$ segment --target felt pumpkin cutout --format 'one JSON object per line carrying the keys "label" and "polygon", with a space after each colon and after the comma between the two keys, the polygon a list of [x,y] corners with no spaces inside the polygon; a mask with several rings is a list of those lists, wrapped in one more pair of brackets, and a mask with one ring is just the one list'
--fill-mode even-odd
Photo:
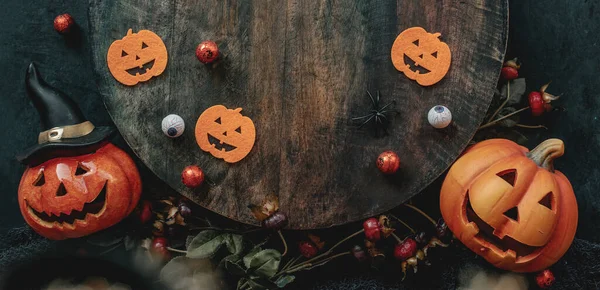
{"label": "felt pumpkin cutout", "polygon": [[553,160],[564,154],[564,143],[558,139],[550,139],[543,142],[530,152],[525,148],[505,139],[494,139],[481,142],[468,149],[451,168],[442,186],[440,198],[441,212],[449,227],[456,237],[470,249],[497,267],[517,272],[535,272],[549,267],[561,258],[573,241],[578,221],[578,212],[576,200],[571,184],[563,174],[553,169]]}
{"label": "felt pumpkin cutout", "polygon": [[117,223],[132,212],[140,198],[141,190],[141,182],[139,174],[132,159],[123,151],[108,142],[94,153],[72,157],[62,157],[51,159],[37,166],[27,168],[22,177],[18,191],[18,199],[21,212],[27,223],[39,234],[51,239],[58,240],[81,237],[109,227]]}
{"label": "felt pumpkin cutout", "polygon": [[396,69],[404,73],[409,79],[414,80],[422,86],[429,86],[438,82],[445,76],[449,69],[451,62],[451,51],[447,44],[439,40],[440,33],[431,34],[420,27],[413,27],[403,31],[396,39],[393,44],[391,51],[391,56],[392,62]]}
{"label": "felt pumpkin cutout", "polygon": [[168,58],[167,50],[163,41],[160,37],[153,32],[148,30],[142,30],[136,33],[132,33],[132,29],[129,29],[127,35],[121,39],[113,42],[109,48],[107,58],[107,62],[110,72],[116,80],[125,85],[132,86],[140,82],[149,81],[152,77],[160,75],[165,69],[167,64]]}
{"label": "felt pumpkin cutout", "polygon": [[240,114],[241,108],[234,109],[228,109],[222,105],[216,105],[207,109],[200,115],[195,128],[195,134],[197,143],[201,149],[211,154],[215,157],[223,160],[229,163],[234,163],[239,161],[245,157],[251,150],[254,144],[256,132],[254,124],[251,119]]}

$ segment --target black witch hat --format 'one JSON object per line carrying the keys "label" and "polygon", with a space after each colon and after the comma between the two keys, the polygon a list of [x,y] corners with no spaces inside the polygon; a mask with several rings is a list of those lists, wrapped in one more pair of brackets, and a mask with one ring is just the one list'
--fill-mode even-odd
{"label": "black witch hat", "polygon": [[116,130],[111,127],[96,127],[85,118],[77,104],[64,93],[48,85],[41,77],[35,65],[31,63],[27,70],[25,81],[27,92],[40,116],[42,132],[38,136],[38,144],[29,148],[16,157],[19,161],[30,166],[39,164],[51,158],[80,155],[95,152]]}

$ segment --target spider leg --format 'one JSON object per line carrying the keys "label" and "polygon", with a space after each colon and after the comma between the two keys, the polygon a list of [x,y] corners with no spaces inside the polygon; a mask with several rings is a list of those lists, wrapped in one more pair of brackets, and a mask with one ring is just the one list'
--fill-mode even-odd
{"label": "spider leg", "polygon": [[378,89],[376,96],[377,103],[379,106],[380,100],[380,92]]}
{"label": "spider leg", "polygon": [[369,91],[368,90],[366,91],[372,102],[373,109],[375,109],[376,111],[378,102],[376,103],[373,97]]}
{"label": "spider leg", "polygon": [[361,128],[366,124],[372,119],[376,116],[374,115],[372,116],[361,124],[358,128]]}
{"label": "spider leg", "polygon": [[395,105],[395,103],[397,102],[393,101],[387,104],[383,107],[378,110],[381,111],[385,109],[389,106],[393,104]]}
{"label": "spider leg", "polygon": [[357,117],[352,118],[352,120],[358,120],[370,117],[374,114],[373,113],[369,113],[368,115]]}

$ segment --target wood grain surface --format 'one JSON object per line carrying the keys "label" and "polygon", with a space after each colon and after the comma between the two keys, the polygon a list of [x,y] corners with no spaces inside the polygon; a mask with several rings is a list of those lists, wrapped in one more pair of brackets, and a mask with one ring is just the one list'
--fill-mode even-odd
{"label": "wood grain surface", "polygon": [[[312,1],[276,0],[236,1],[229,0],[124,1],[91,0],[89,9],[91,44],[97,80],[109,112],[128,144],[158,177],[195,202],[211,210],[240,222],[257,224],[247,207],[248,203],[260,203],[267,194],[279,194],[282,210],[289,215],[291,229],[322,228],[350,222],[383,212],[400,204],[416,194],[446,170],[471,139],[491,101],[504,55],[507,38],[507,2],[491,0],[440,1],[434,0],[397,1],[383,0],[316,0]],[[257,132],[254,148],[246,158],[236,164],[228,164],[201,150],[195,142],[194,127],[197,119],[204,110],[216,104],[222,104],[229,108],[243,108],[243,114],[253,119]],[[419,25],[431,33],[439,32],[452,51],[452,65],[445,79],[430,87],[421,87],[393,67],[390,57],[391,44],[402,30]],[[169,55],[168,67],[161,76],[133,87],[125,87],[112,78],[106,64],[106,53],[112,41],[123,37],[131,27],[134,32],[144,29],[152,30],[164,39]],[[387,136],[376,136],[372,127],[356,128],[351,121],[352,117],[364,115],[372,108],[366,91],[381,91],[382,105],[394,100],[400,113],[391,119]],[[217,42],[224,56],[217,66],[206,66],[197,61],[194,53],[197,45],[207,39]],[[180,181],[181,170],[189,164],[197,164],[204,170],[210,182],[195,190],[186,189]],[[396,150],[402,161],[401,169],[393,176],[383,176],[375,166],[376,157],[384,150]],[[452,112],[454,121],[448,129],[436,130],[427,123],[427,111],[436,104],[446,105]],[[181,138],[171,139],[162,134],[160,124],[163,117],[172,113],[180,115],[186,121],[186,130]]]}

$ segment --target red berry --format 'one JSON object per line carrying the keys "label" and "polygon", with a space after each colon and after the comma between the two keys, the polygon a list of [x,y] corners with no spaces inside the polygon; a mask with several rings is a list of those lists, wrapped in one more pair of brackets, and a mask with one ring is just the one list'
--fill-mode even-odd
{"label": "red berry", "polygon": [[555,278],[552,272],[548,269],[547,269],[537,274],[536,278],[536,282],[539,287],[543,289],[546,289],[550,287],[554,283],[555,279]]}
{"label": "red berry", "polygon": [[200,62],[204,63],[205,64],[210,64],[216,61],[218,58],[220,54],[218,47],[216,43],[212,41],[205,41],[201,43],[197,47],[196,51],[196,55]]}
{"label": "red berry", "polygon": [[518,78],[518,71],[516,68],[509,66],[504,66],[501,70],[501,77],[505,80],[512,80]]}
{"label": "red berry", "polygon": [[370,218],[366,220],[365,220],[363,224],[363,227],[367,240],[374,242],[379,241],[381,238],[381,227],[377,219],[375,218]]}
{"label": "red berry", "polygon": [[401,243],[396,245],[394,249],[394,255],[396,259],[403,261],[414,256],[417,250],[417,244],[415,240],[411,238],[407,238]]}
{"label": "red berry", "polygon": [[316,246],[312,243],[307,241],[303,241],[299,243],[299,250],[302,255],[307,258],[311,258],[315,256],[318,252],[318,250]]}
{"label": "red berry", "polygon": [[168,245],[168,241],[166,238],[162,237],[155,237],[152,241],[150,249],[151,252],[159,256],[160,257],[165,261],[170,259],[171,255],[170,251],[167,249]]}
{"label": "red berry", "polygon": [[191,210],[187,204],[183,202],[180,202],[178,206],[178,210],[182,217],[186,218],[190,216],[191,216]]}
{"label": "red berry", "polygon": [[541,93],[536,91],[534,91],[530,93],[528,97],[529,101],[529,105],[533,116],[539,116],[543,114],[545,110],[544,102]]}
{"label": "red berry", "polygon": [[74,21],[70,14],[61,14],[63,15],[59,15],[54,19],[53,26],[54,24],[54,29],[61,34],[65,34],[69,33],[71,29],[74,24]]}
{"label": "red berry", "polygon": [[183,184],[188,187],[190,188],[194,188],[198,187],[203,184],[204,178],[204,173],[198,166],[192,165],[189,166],[185,167],[183,171],[181,176]]}

